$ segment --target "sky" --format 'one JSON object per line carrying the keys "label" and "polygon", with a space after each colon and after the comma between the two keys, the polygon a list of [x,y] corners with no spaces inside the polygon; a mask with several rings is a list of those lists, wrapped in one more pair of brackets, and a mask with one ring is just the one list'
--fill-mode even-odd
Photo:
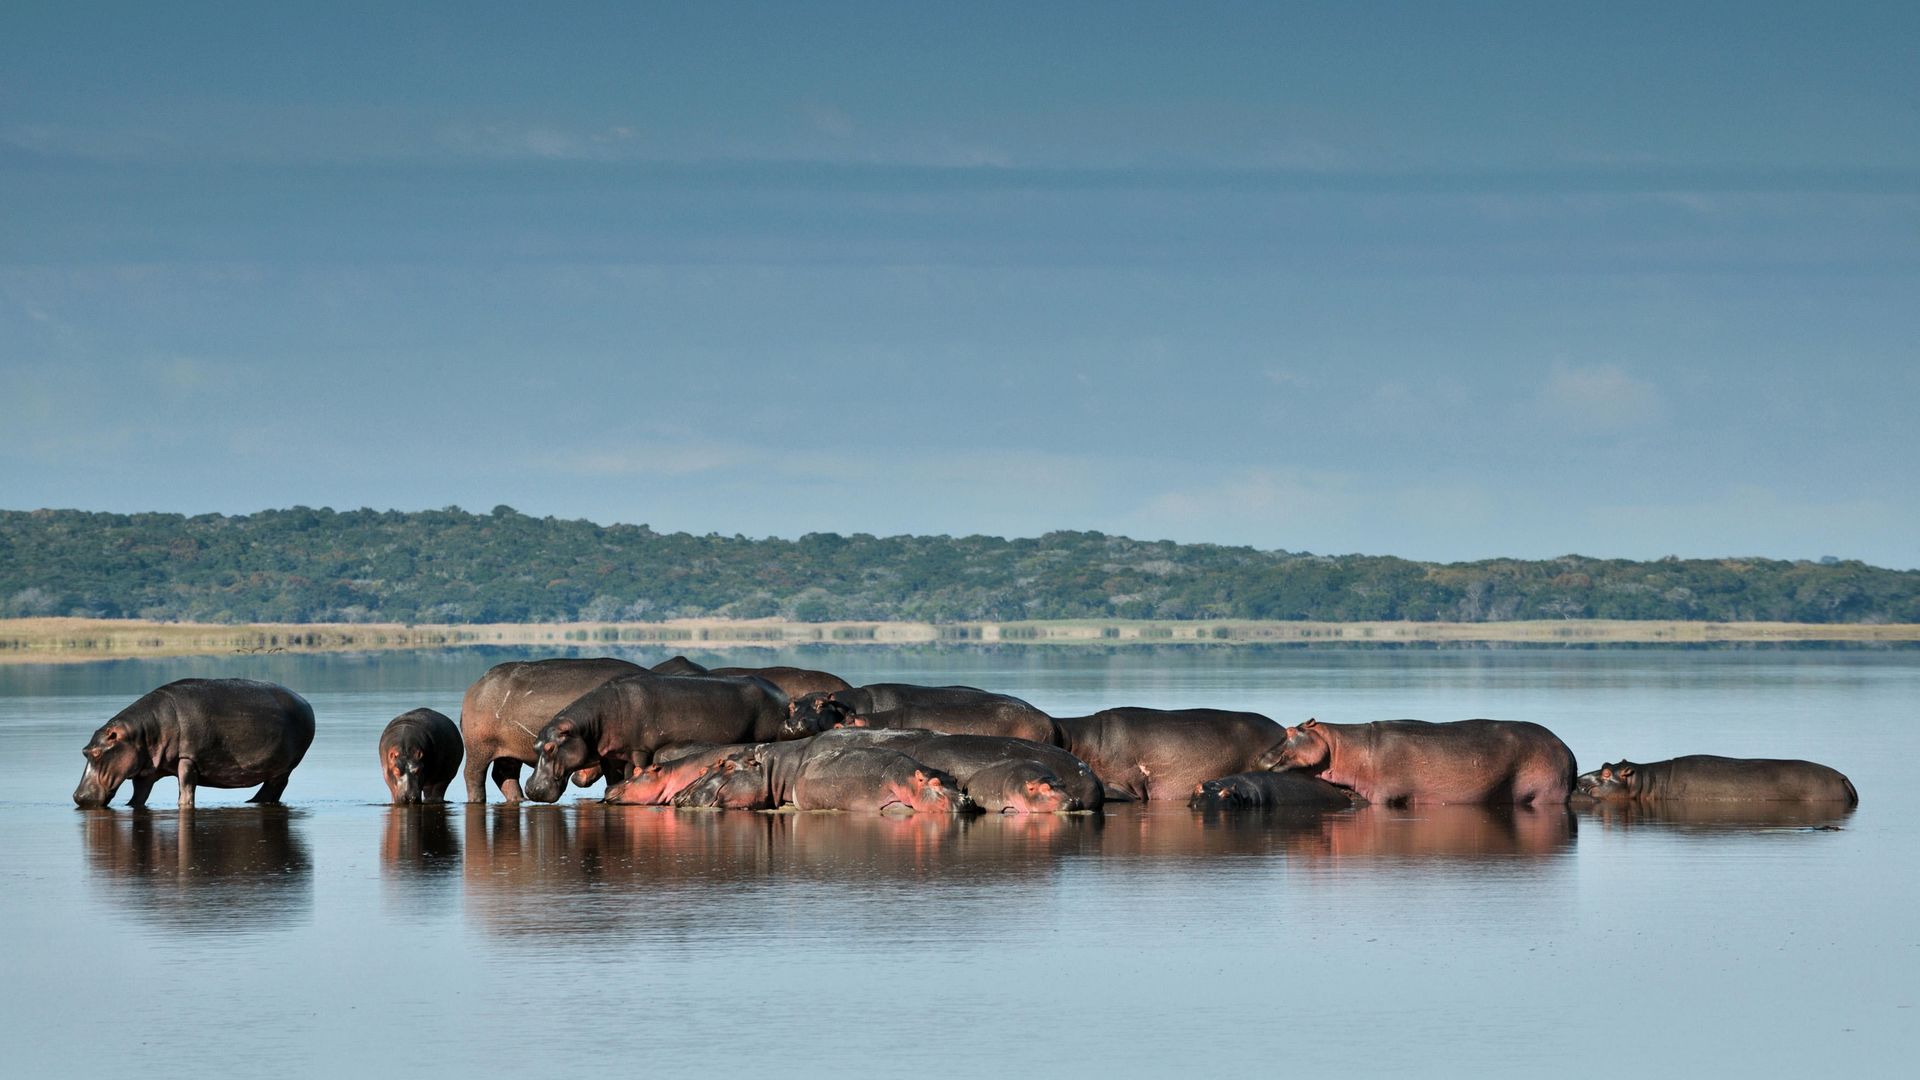
{"label": "sky", "polygon": [[0,4],[0,507],[239,513],[281,506],[492,509],[750,537],[830,532],[1032,535],[1062,528],[1283,549],[1451,560],[1493,557],[1830,556],[1920,568],[1920,5],[1767,3],[565,4],[89,4]]}

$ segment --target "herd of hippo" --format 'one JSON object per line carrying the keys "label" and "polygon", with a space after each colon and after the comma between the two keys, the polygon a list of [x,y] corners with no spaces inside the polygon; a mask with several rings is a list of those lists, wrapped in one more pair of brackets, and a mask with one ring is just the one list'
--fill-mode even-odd
{"label": "herd of hippo", "polygon": [[[1582,799],[1667,803],[1795,803],[1850,808],[1858,799],[1850,780],[1832,768],[1807,761],[1690,756],[1646,764],[1620,761],[1580,776],[1566,743],[1537,723],[1480,719],[1446,723],[1394,720],[1360,724],[1305,722],[1290,728],[1257,713],[1207,709],[1111,708],[1081,717],[1052,717],[1019,698],[970,687],[885,683],[856,687],[829,673],[790,667],[706,668],[679,656],[649,669],[617,658],[554,659],[497,664],[467,690],[459,724],[425,707],[395,717],[379,738],[379,762],[394,803],[439,802],[462,767],[469,802],[485,802],[488,772],[506,800],[557,801],[569,782],[584,788],[604,776],[608,803],[739,809],[1042,813],[1099,809],[1106,801],[1185,801],[1201,809],[1461,804],[1546,806]],[[151,690],[97,729],[83,751],[88,762],[73,800],[82,807],[104,806],[130,780],[133,806],[143,806],[157,778],[176,777],[181,808],[193,807],[195,787],[260,787],[251,802],[276,803],[313,739],[316,721],[309,703],[286,688],[258,681],[186,679]],[[521,766],[533,766],[523,792]]]}

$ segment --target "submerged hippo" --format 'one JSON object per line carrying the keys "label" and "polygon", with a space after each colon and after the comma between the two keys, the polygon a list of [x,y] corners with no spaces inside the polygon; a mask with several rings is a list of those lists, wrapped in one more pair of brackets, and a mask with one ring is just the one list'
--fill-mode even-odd
{"label": "submerged hippo", "polygon": [[78,807],[106,806],[126,780],[135,784],[129,806],[144,806],[155,780],[174,775],[179,783],[178,807],[191,810],[196,786],[235,788],[262,785],[249,802],[277,803],[294,768],[300,763],[314,736],[315,724],[312,707],[295,692],[274,684],[244,679],[186,679],[164,685],[137,699],[95,732],[83,751],[88,761],[73,798]]}
{"label": "submerged hippo", "polygon": [[462,734],[452,720],[435,710],[420,707],[398,716],[386,726],[379,740],[378,751],[384,778],[394,805],[445,801],[445,791],[459,770],[463,752]]}
{"label": "submerged hippo", "polygon": [[1296,769],[1351,790],[1367,802],[1388,805],[1461,803],[1535,805],[1566,803],[1574,783],[1574,757],[1564,743],[1545,727],[1528,722],[1475,719],[1446,723],[1400,720],[1355,724],[1323,724],[1311,719],[1296,727],[1285,728],[1284,738],[1260,758],[1259,767],[1273,770]]}
{"label": "submerged hippo", "polygon": [[1600,800],[1833,803],[1850,806],[1858,804],[1857,792],[1846,776],[1828,766],[1798,759],[1745,759],[1703,755],[1692,755],[1644,764],[1621,761],[1577,777],[1579,793]]}
{"label": "submerged hippo", "polygon": [[1107,797],[1143,801],[1187,800],[1196,786],[1214,778],[1254,770],[1262,753],[1283,737],[1283,726],[1261,714],[1211,709],[1163,710],[1143,708],[1114,708],[1083,717],[1060,718],[1056,723],[1062,736],[1060,746],[1087,763],[1106,785]]}
{"label": "submerged hippo", "polygon": [[598,765],[612,786],[626,781],[633,770],[650,764],[658,751],[681,745],[763,742],[778,738],[786,712],[786,700],[776,689],[761,679],[706,676],[670,677],[644,673],[611,680],[564,707],[541,729],[534,745],[537,762],[524,790],[527,798],[548,803],[558,800],[569,774]]}
{"label": "submerged hippo", "polygon": [[[645,669],[616,657],[580,658],[565,658],[499,664],[489,669],[467,689],[461,708],[460,726],[465,746],[465,783],[468,802],[483,803],[485,799],[488,770],[506,802],[521,800],[520,766],[535,763],[534,739],[539,730],[562,708],[613,678],[645,673]],[[589,770],[572,778],[580,787],[592,783],[598,774]]]}
{"label": "submerged hippo", "polygon": [[1210,780],[1196,786],[1188,804],[1194,809],[1217,810],[1291,807],[1341,809],[1354,805],[1351,792],[1313,776],[1297,771],[1252,771]]}

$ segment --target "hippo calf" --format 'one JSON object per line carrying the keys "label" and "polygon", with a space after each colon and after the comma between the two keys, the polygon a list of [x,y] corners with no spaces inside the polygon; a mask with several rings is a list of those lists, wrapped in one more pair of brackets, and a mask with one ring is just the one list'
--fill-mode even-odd
{"label": "hippo calf", "polygon": [[1857,792],[1846,776],[1828,766],[1798,759],[1745,759],[1703,755],[1692,755],[1643,764],[1624,761],[1604,764],[1601,769],[1578,776],[1575,787],[1582,794],[1598,800],[1662,800],[1716,802],[1790,802],[1858,804]]}
{"label": "hippo calf", "polygon": [[311,706],[295,692],[274,684],[244,679],[188,679],[169,683],[142,696],[96,730],[83,751],[88,761],[73,798],[79,807],[105,807],[128,779],[135,785],[129,806],[143,807],[154,783],[162,776],[175,775],[179,784],[178,808],[193,808],[196,786],[235,788],[262,785],[249,802],[276,804],[312,741],[316,724]]}
{"label": "hippo calf", "polygon": [[461,732],[451,719],[433,709],[419,708],[403,714],[390,721],[379,739],[378,749],[383,775],[394,805],[444,801],[447,788],[460,769],[464,748]]}
{"label": "hippo calf", "polygon": [[1529,722],[1474,719],[1449,723],[1397,720],[1358,724],[1323,724],[1311,719],[1298,726],[1284,728],[1284,737],[1259,759],[1259,769],[1296,769],[1351,790],[1367,802],[1390,805],[1455,803],[1545,805],[1566,803],[1576,778],[1573,754],[1550,730]]}
{"label": "hippo calf", "polygon": [[1295,771],[1278,772],[1252,771],[1210,780],[1197,785],[1188,804],[1194,809],[1227,810],[1287,807],[1342,809],[1354,806],[1352,793],[1318,778]]}

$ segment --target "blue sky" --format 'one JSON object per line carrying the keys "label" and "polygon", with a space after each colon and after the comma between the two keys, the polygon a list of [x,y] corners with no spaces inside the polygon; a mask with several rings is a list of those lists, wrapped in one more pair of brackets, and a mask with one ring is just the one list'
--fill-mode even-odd
{"label": "blue sky", "polygon": [[0,506],[242,512],[273,506],[492,507],[703,532],[1041,533],[1058,527],[1304,550],[1452,559],[1494,556],[1833,555],[1920,567],[1920,495],[1911,443],[1920,387],[1920,9],[1910,4],[970,4],[409,5],[406,12],[327,6],[10,4],[0,22]]}

